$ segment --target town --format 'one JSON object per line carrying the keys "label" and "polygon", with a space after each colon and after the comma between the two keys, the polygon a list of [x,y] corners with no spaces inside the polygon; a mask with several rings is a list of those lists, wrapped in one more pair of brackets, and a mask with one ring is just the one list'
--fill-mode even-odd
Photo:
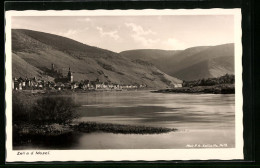
{"label": "town", "polygon": [[148,86],[145,84],[136,85],[130,84],[120,84],[105,82],[100,81],[98,78],[96,80],[92,81],[88,80],[74,81],[72,72],[71,71],[69,66],[69,68],[67,76],[62,75],[54,68],[54,64],[52,64],[52,68],[49,73],[50,73],[56,77],[54,81],[50,81],[35,77],[31,78],[24,78],[20,77],[18,78],[14,77],[12,80],[12,89],[15,90],[56,90],[60,91],[65,90],[101,90],[114,90],[119,91],[123,90],[136,89],[146,88]]}

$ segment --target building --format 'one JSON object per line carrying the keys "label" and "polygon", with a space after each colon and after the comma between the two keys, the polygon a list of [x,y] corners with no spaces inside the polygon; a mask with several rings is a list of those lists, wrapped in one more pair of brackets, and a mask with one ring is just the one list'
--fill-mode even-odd
{"label": "building", "polygon": [[61,82],[62,83],[72,83],[74,81],[72,71],[71,73],[70,67],[67,75],[68,76],[57,76],[57,78],[55,78],[54,82],[55,80],[55,83]]}
{"label": "building", "polygon": [[178,88],[182,87],[182,84],[181,83],[176,83],[178,84],[174,84],[175,89],[176,88]]}
{"label": "building", "polygon": [[67,74],[68,82],[73,82],[73,76],[71,70],[70,72],[70,68],[69,66],[68,76]]}

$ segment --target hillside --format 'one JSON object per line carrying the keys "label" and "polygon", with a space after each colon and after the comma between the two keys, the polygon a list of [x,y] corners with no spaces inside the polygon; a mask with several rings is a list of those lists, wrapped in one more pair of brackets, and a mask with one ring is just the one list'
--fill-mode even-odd
{"label": "hillside", "polygon": [[119,53],[125,57],[132,59],[132,60],[139,59],[150,62],[151,63],[157,66],[158,68],[163,69],[164,69],[165,63],[168,60],[173,56],[181,52],[181,50],[168,50],[150,49],[141,49],[137,50],[129,50]]}
{"label": "hillside", "polygon": [[47,73],[51,68],[52,62],[55,66],[55,69],[59,71],[64,75],[66,75],[70,66],[75,80],[78,81],[87,79],[90,80],[94,80],[97,78],[104,82],[110,82],[122,84],[144,84],[154,88],[164,88],[176,83],[180,83],[183,81],[168,75],[161,71],[151,64],[143,60],[135,59],[129,59],[111,51],[86,45],[76,41],[63,37],[46,33],[21,29],[12,29],[12,57],[13,65],[12,63],[13,77],[34,77],[34,76],[51,80],[53,80],[53,76]]}
{"label": "hillside", "polygon": [[171,52],[167,51],[157,52],[157,59],[155,58],[156,56],[152,55],[150,61],[148,57],[149,51],[144,54],[145,50],[141,50],[142,52],[136,50],[132,50],[119,53],[125,57],[132,59],[138,58],[144,60],[148,61],[153,64],[165,73],[183,80],[194,80],[202,78],[218,77],[223,75],[227,73],[232,74],[234,73],[234,44],[222,44],[224,45],[212,46],[205,46],[195,47],[189,48],[185,50],[172,53],[172,55],[165,56],[164,52]]}

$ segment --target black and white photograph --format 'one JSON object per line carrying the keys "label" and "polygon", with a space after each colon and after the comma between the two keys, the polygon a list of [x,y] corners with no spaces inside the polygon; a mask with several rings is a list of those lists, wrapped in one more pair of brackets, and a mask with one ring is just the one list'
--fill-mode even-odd
{"label": "black and white photograph", "polygon": [[[7,39],[6,47],[7,51],[6,62],[7,108],[7,160],[14,161],[59,161],[74,160],[78,161],[99,160],[160,160],[164,160],[213,159],[243,159],[242,90],[241,10],[236,9],[202,10],[145,10],[113,11],[103,10],[63,12],[57,11],[23,11],[7,13],[6,35]],[[61,157],[60,152],[68,154]]]}

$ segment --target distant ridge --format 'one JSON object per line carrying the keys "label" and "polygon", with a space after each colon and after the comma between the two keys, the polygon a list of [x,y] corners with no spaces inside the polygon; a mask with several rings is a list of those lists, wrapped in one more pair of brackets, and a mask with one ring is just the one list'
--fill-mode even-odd
{"label": "distant ridge", "polygon": [[214,46],[204,46],[188,48],[188,49],[180,51],[152,50],[132,50],[126,51],[119,53],[124,57],[132,59],[140,58],[139,59],[148,61],[154,65],[162,71],[170,75],[178,78],[184,80],[194,80],[204,78],[219,77],[226,74],[226,73],[230,74],[234,74],[234,43],[225,44]]}

